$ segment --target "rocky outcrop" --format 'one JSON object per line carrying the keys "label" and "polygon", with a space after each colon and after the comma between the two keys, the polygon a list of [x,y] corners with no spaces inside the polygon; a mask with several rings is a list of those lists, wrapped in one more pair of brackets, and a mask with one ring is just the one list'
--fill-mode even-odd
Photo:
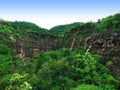
{"label": "rocky outcrop", "polygon": [[115,33],[108,31],[110,30],[105,30],[105,31],[96,35],[95,35],[92,37],[86,40],[86,44],[88,46],[85,48],[89,48],[90,45],[91,47],[90,51],[93,52],[95,52],[101,55],[106,58],[110,58],[108,59],[110,60],[106,61],[106,65],[110,68],[111,72],[116,76],[116,78],[120,79],[120,30],[116,30],[116,32],[113,32]]}
{"label": "rocky outcrop", "polygon": [[62,42],[63,47],[67,47],[71,49],[69,50],[73,50],[79,46],[82,46],[86,48],[88,50],[85,52],[94,52],[98,54],[103,56],[104,58],[103,64],[104,64],[108,67],[109,67],[112,73],[116,78],[120,79],[120,30],[114,30],[114,32],[111,30],[102,30],[102,31],[97,33],[97,32],[92,33],[93,30],[90,24],[87,24],[87,26],[81,26],[83,27],[73,29],[69,32],[63,37],[63,44]]}
{"label": "rocky outcrop", "polygon": [[96,34],[95,34],[91,37],[86,39],[83,43],[84,43],[84,47],[91,52],[94,52],[98,54],[103,56],[105,60],[104,61],[103,63],[107,66],[115,77],[120,80],[120,30],[115,30],[115,32],[112,32],[108,30],[104,30],[103,32]]}
{"label": "rocky outcrop", "polygon": [[105,31],[96,35],[95,35],[92,37],[86,40],[86,44],[88,48],[91,44],[92,48],[91,46],[91,51],[94,51],[98,53],[98,54],[105,55],[109,55],[111,57],[120,57],[120,52],[119,54],[120,50],[120,30],[117,31],[113,33],[109,32],[110,31]]}
{"label": "rocky outcrop", "polygon": [[20,58],[30,57],[29,58],[34,56],[40,52],[41,51],[45,51],[54,50],[59,48],[59,42],[60,44],[59,39],[59,37],[48,34],[43,35],[39,36],[36,35],[32,33],[30,33],[26,35],[26,38],[16,38],[16,42],[11,44],[13,55],[16,55]]}
{"label": "rocky outcrop", "polygon": [[[22,23],[16,23],[12,25],[13,29],[14,27],[13,34],[10,33],[9,39],[14,42],[9,45],[12,49],[13,56],[17,56],[20,58],[32,57],[39,53],[39,52],[43,51],[56,50],[56,49],[65,47],[71,49],[69,50],[73,50],[79,46],[82,46],[86,48],[88,50],[85,52],[96,52],[96,53],[101,55],[105,58],[109,58],[109,60],[107,61],[105,61],[106,66],[108,66],[113,74],[119,79],[120,77],[120,30],[100,30],[101,28],[98,29],[95,23],[87,23],[72,29],[68,32],[66,32],[64,36],[56,36],[49,33],[45,30],[38,27],[32,24],[28,23],[27,22],[27,27],[25,22],[23,25],[23,21]],[[34,28],[32,27],[35,26]]]}

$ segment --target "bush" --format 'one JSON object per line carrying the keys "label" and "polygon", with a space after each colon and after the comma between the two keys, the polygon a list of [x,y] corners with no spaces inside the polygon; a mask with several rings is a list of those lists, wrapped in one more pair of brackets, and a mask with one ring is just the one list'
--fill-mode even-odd
{"label": "bush", "polygon": [[82,84],[83,85],[79,85],[77,88],[71,89],[74,90],[105,90],[101,88],[100,88],[97,86],[92,85]]}

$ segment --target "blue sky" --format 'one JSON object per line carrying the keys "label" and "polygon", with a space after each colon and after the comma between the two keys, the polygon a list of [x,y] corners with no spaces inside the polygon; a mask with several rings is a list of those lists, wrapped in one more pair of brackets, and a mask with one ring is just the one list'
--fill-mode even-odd
{"label": "blue sky", "polygon": [[41,27],[49,29],[50,28],[57,25],[70,23],[77,22],[84,22],[93,21],[97,21],[97,19],[105,17],[120,12],[120,0],[0,0],[0,18],[1,18],[5,20],[12,21],[18,20],[16,21],[25,21],[32,22],[40,26]]}

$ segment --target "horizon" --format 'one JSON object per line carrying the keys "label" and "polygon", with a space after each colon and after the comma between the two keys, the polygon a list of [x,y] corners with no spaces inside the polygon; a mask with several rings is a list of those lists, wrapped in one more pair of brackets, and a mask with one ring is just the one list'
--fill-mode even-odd
{"label": "horizon", "polygon": [[58,25],[70,24],[76,22],[88,22],[90,21],[95,22],[99,19],[105,18],[106,17],[110,15],[113,15],[119,12],[120,12],[120,4],[119,6],[120,1],[118,0],[90,0],[92,1],[88,0],[3,0],[1,1],[0,2],[0,12],[1,10],[0,18],[1,18],[6,21],[23,21],[30,22],[34,23],[42,28],[50,29],[51,28]]}

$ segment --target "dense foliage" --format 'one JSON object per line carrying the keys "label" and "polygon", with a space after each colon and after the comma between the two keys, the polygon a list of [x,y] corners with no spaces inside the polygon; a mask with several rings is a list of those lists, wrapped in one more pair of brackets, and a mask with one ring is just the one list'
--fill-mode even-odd
{"label": "dense foliage", "polygon": [[69,32],[65,32],[65,34],[62,41],[63,42],[61,47],[70,47],[71,44],[73,40],[74,37],[75,39],[75,43],[74,47],[82,46],[84,43],[84,41],[87,41],[85,40],[95,36],[96,35],[101,33],[105,31],[107,31],[113,34],[114,33],[120,30],[120,20],[119,16],[120,18],[120,13],[117,13],[117,14],[106,17],[107,18],[100,19],[96,22],[88,22],[76,27],[71,29]]}
{"label": "dense foliage", "polygon": [[[26,22],[12,22],[1,20],[0,21],[0,75],[0,90],[115,90],[119,89],[119,82],[111,73],[109,69],[105,66],[104,62],[107,62],[104,60],[106,59],[101,56],[94,53],[91,53],[82,47],[77,47],[83,44],[79,43],[76,42],[81,42],[87,38],[91,37],[103,31],[105,30],[103,29],[108,29],[112,32],[119,29],[120,27],[120,13],[104,18],[95,23],[96,22],[80,23],[75,23],[68,25],[62,25],[54,27],[49,31],[45,29],[41,28],[36,25],[32,23]],[[45,52],[41,51],[36,56],[27,58],[21,58],[21,60],[18,56],[19,52],[12,47],[16,47],[19,48],[21,47],[28,46],[26,51],[30,52],[30,50],[38,40],[42,37],[44,38],[44,35],[51,37],[54,39],[58,36],[64,35],[65,36],[59,40],[62,42],[61,46],[61,50],[59,47],[58,50],[57,50]],[[71,44],[73,40],[74,37],[76,40],[75,45],[76,49],[72,50],[73,51],[69,50]],[[111,63],[113,63],[108,60],[110,62],[106,63],[110,65]],[[45,39],[48,45],[50,43]],[[25,45],[23,42],[26,42]],[[56,41],[53,42],[56,43]],[[54,36],[55,33],[55,38]],[[62,48],[65,47],[67,48]]]}
{"label": "dense foliage", "polygon": [[[44,62],[42,62],[42,65],[39,65],[41,67],[36,66],[37,72],[36,70],[37,75],[39,82],[38,80],[39,86],[36,88],[40,89],[45,90],[62,90],[60,89],[69,90],[73,88],[73,87],[77,87],[78,85],[85,84],[94,85],[104,90],[115,90],[117,84],[117,80],[112,76],[107,68],[99,62],[103,59],[99,56],[94,54],[90,54],[90,53],[85,54],[86,52],[84,49],[80,48],[78,48],[78,49],[73,52],[72,52],[67,49],[62,49],[55,51],[53,51],[45,53],[41,53],[35,57],[34,56],[33,60],[37,61],[37,65],[40,64],[41,64],[42,59],[44,59]],[[39,57],[40,59],[37,58]]]}
{"label": "dense foliage", "polygon": [[[67,49],[63,48],[56,51],[44,52],[42,52],[34,57],[30,60],[29,61],[23,60],[25,61],[21,60],[11,61],[14,63],[10,66],[13,67],[10,69],[12,69],[11,73],[8,73],[1,77],[0,84],[1,88],[7,90],[12,90],[16,88],[16,90],[19,90],[19,88],[29,88],[24,90],[32,90],[30,89],[37,90],[77,90],[79,89],[77,88],[82,88],[78,90],[88,90],[86,88],[94,90],[94,89],[98,88],[98,90],[116,90],[117,86],[118,86],[118,82],[111,74],[109,70],[106,66],[102,65],[101,62],[104,59],[100,56],[95,54],[86,53],[86,50],[82,49],[84,48],[79,48],[74,51],[71,51]],[[7,83],[6,81],[7,79]]]}
{"label": "dense foliage", "polygon": [[82,25],[84,23],[80,22],[77,22],[75,23],[63,25],[59,25],[54,27],[49,30],[49,32],[55,35],[64,35],[66,33],[64,32],[69,32],[71,29]]}
{"label": "dense foliage", "polygon": [[98,20],[98,22],[100,26],[98,26],[102,29],[108,29],[112,30],[119,29],[120,27],[120,13],[117,13],[117,14],[109,16],[100,20]]}

